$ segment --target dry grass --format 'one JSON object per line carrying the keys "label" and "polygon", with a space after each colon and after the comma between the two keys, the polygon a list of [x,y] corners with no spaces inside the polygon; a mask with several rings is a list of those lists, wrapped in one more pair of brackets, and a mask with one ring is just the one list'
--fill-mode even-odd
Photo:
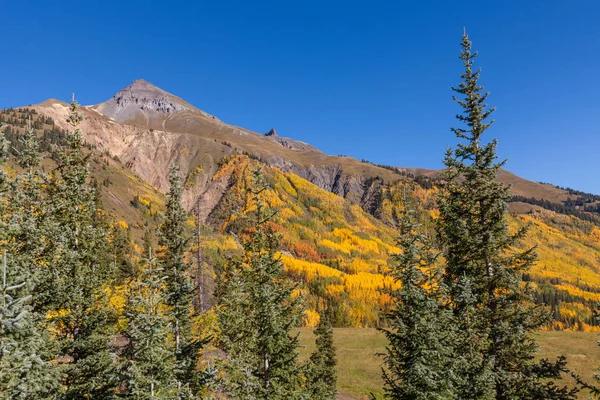
{"label": "dry grass", "polygon": [[[334,333],[334,339],[337,350],[338,360],[338,388],[340,392],[361,399],[367,399],[369,392],[381,397],[382,393],[381,364],[383,359],[375,354],[384,352],[384,347],[386,343],[384,336],[374,329],[360,328],[335,328]],[[552,359],[561,354],[566,356],[569,363],[569,367],[588,381],[591,381],[600,361],[600,348],[597,344],[598,337],[597,333],[577,332],[540,332],[536,337],[540,345],[540,357]],[[303,328],[300,336],[303,347],[300,357],[305,358],[314,350],[314,337],[311,329]],[[581,399],[587,399],[586,395],[582,393]],[[572,382],[566,379],[565,383]]]}

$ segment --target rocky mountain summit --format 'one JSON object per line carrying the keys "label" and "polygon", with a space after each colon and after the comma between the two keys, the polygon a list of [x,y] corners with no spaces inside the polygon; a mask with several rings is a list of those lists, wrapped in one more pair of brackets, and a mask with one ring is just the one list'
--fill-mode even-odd
{"label": "rocky mountain summit", "polygon": [[200,110],[194,107],[180,98],[169,93],[142,79],[139,79],[117,93],[110,99],[105,102],[99,104],[94,107],[97,111],[120,123],[139,123],[144,121],[151,126],[153,121],[162,121],[171,114],[185,112],[199,113],[205,117],[218,121],[216,117]]}

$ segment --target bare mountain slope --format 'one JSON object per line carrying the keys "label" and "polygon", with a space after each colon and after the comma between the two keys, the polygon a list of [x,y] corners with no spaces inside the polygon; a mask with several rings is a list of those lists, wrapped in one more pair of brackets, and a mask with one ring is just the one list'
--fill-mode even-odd
{"label": "bare mountain slope", "polygon": [[[398,171],[363,162],[350,157],[330,156],[303,142],[281,137],[272,129],[264,135],[225,123],[181,99],[143,80],[137,80],[131,85],[118,92],[114,97],[98,105],[85,107],[84,129],[86,140],[115,156],[147,182],[163,191],[167,189],[167,174],[170,163],[177,162],[188,179],[184,201],[187,208],[192,208],[200,197],[205,199],[217,196],[220,190],[211,189],[211,179],[216,171],[219,160],[232,153],[246,153],[286,172],[292,172],[324,189],[344,197],[368,211],[373,209],[380,187],[400,179]],[[511,183],[515,194],[558,202],[566,201],[568,193],[555,187],[525,180],[507,171],[501,171],[500,180]],[[67,105],[55,100],[49,100],[34,107],[38,112],[48,115],[56,121],[64,121],[68,111]],[[410,169],[417,175],[438,176],[438,171],[418,169]]]}

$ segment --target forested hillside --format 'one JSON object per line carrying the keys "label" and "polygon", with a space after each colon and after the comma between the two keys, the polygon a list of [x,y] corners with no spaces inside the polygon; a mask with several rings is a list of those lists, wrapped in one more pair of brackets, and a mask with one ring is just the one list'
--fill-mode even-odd
{"label": "forested hillside", "polygon": [[[421,220],[427,227],[437,215],[436,201],[440,179],[394,169],[398,180],[381,188],[370,214],[357,204],[318,187],[293,173],[269,167],[267,175],[272,187],[268,196],[270,205],[279,212],[272,226],[282,237],[283,259],[289,274],[302,284],[303,291],[310,293],[305,324],[314,327],[325,304],[335,304],[334,324],[338,326],[371,327],[380,325],[379,315],[390,303],[384,289],[394,286],[391,278],[386,275],[390,255],[398,250],[395,240],[397,219],[405,197],[411,197],[419,205]],[[533,224],[526,244],[538,246],[539,260],[522,280],[533,282],[536,302],[550,306],[557,321],[552,325],[557,329],[595,330],[591,309],[600,298],[600,231],[593,213],[557,212],[560,203],[546,201],[536,208],[526,208],[509,216],[513,229],[528,223]],[[165,201],[162,193],[143,181],[117,158],[89,144],[91,172],[102,194],[102,207],[112,221],[111,230],[121,248],[116,254],[118,264],[133,265],[142,255],[142,237],[146,229],[158,226]],[[211,182],[227,181],[226,190],[209,214],[203,228],[202,248],[209,271],[206,285],[212,289],[212,274],[225,257],[240,252],[239,241],[230,233],[243,234],[243,228],[232,213],[245,203],[244,192],[252,156],[231,154],[218,160],[217,172],[209,178]],[[5,133],[12,146],[13,155],[18,154],[21,139],[29,120],[40,137],[42,150],[49,153],[47,168],[52,168],[53,147],[64,142],[65,131],[56,126],[53,119],[39,114],[32,108],[3,110],[0,118],[7,126]],[[192,191],[195,178],[193,171],[186,177],[187,190]],[[196,222],[191,215],[187,226],[192,231]],[[515,196],[514,201],[524,200]]]}

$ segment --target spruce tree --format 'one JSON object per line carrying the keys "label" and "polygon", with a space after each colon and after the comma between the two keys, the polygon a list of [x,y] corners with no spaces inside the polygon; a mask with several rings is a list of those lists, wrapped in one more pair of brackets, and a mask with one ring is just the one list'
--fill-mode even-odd
{"label": "spruce tree", "polygon": [[465,126],[451,129],[460,141],[455,150],[447,150],[445,160],[445,185],[439,200],[438,236],[443,248],[443,256],[446,261],[443,282],[448,288],[456,319],[468,318],[469,330],[462,335],[472,335],[476,349],[466,344],[465,336],[457,339],[465,345],[455,347],[456,377],[463,377],[456,381],[458,397],[462,399],[500,399],[571,398],[572,392],[562,395],[557,387],[549,387],[541,381],[545,373],[534,360],[537,347],[532,333],[549,322],[549,316],[542,308],[532,305],[530,287],[521,285],[521,275],[527,272],[536,259],[535,249],[515,250],[528,229],[524,228],[514,233],[509,232],[507,221],[507,203],[510,198],[509,187],[497,181],[497,175],[504,162],[497,162],[496,139],[484,144],[483,135],[493,122],[488,119],[495,109],[486,106],[487,94],[478,82],[481,71],[473,69],[476,54],[471,51],[471,42],[465,32],[462,39],[462,50],[460,56],[464,66],[461,84],[453,89],[458,95],[454,98],[464,111],[456,117]]}
{"label": "spruce tree", "polygon": [[46,279],[40,281],[41,311],[50,313],[49,322],[55,332],[60,350],[59,359],[63,361],[64,375],[62,397],[68,399],[87,397],[98,399],[111,397],[114,391],[113,384],[109,378],[114,358],[109,347],[112,336],[113,315],[107,306],[106,294],[103,289],[113,275],[107,255],[105,233],[98,220],[97,209],[97,194],[90,180],[87,162],[89,155],[84,153],[84,145],[82,133],[79,127],[83,118],[79,111],[79,104],[73,99],[68,120],[73,129],[66,135],[66,146],[58,151],[58,164],[47,184],[47,196],[52,200],[48,206],[51,219],[46,229],[48,236],[52,238],[50,251],[53,258],[44,275]]}
{"label": "spruce tree", "polygon": [[285,274],[279,253],[279,238],[268,225],[275,213],[268,208],[263,199],[263,193],[267,188],[262,170],[257,168],[252,171],[253,181],[248,190],[250,201],[246,208],[250,213],[251,226],[244,238],[242,259],[229,261],[218,277],[217,306],[220,331],[219,346],[226,354],[220,369],[224,375],[223,386],[227,397],[239,399],[302,399],[302,369],[297,363],[298,336],[292,330],[301,323],[303,310],[300,298],[291,296],[295,286]]}
{"label": "spruce tree", "polygon": [[389,327],[381,329],[388,340],[385,356],[385,367],[383,371],[386,398],[400,400],[435,400],[456,398],[452,395],[450,373],[452,344],[449,340],[452,336],[451,317],[446,304],[446,296],[443,286],[439,281],[440,273],[438,262],[438,254],[434,252],[430,241],[421,230],[421,226],[416,224],[414,211],[408,209],[399,220],[400,236],[397,243],[402,252],[394,255],[390,273],[401,288],[389,291],[392,301],[392,309],[384,315]]}
{"label": "spruce tree", "polygon": [[[18,162],[25,172],[10,181],[2,170],[0,183],[3,200],[1,204],[3,219],[0,223],[0,238],[8,248],[15,252],[9,270],[5,248],[2,270],[2,300],[0,306],[0,391],[0,398],[20,399],[41,398],[52,398],[58,387],[59,378],[58,371],[49,361],[51,357],[49,338],[48,333],[40,323],[41,318],[34,312],[30,303],[35,286],[36,270],[32,264],[40,254],[41,242],[40,232],[35,222],[40,210],[39,203],[39,186],[33,169],[39,162],[39,154],[35,134],[29,125],[23,143],[23,150],[19,156]],[[4,161],[8,145],[0,130],[0,159]],[[22,281],[14,285],[9,285],[9,281]]]}
{"label": "spruce tree", "polygon": [[113,269],[116,277],[115,284],[123,284],[126,280],[138,275],[137,269],[132,261],[133,255],[133,242],[130,230],[122,227],[119,223],[112,223],[108,231],[108,246],[107,250],[110,255],[110,259],[109,262],[113,264]]}
{"label": "spruce tree", "polygon": [[307,368],[306,378],[307,394],[309,399],[320,400],[330,400],[335,399],[337,391],[337,374],[336,369],[337,361],[333,339],[332,313],[328,307],[321,314],[318,326],[315,330],[316,340],[316,350],[311,356]]}
{"label": "spruce tree", "polygon": [[[25,135],[21,137],[17,162],[24,171],[13,178],[9,179],[3,169],[0,173],[0,193],[2,194],[0,204],[0,239],[4,244],[4,258],[2,268],[2,299],[0,315],[0,392],[0,398],[20,399],[41,398],[53,398],[54,393],[58,390],[59,372],[50,361],[53,357],[49,335],[43,324],[44,318],[33,310],[32,304],[35,299],[36,281],[39,277],[39,269],[36,265],[40,260],[44,248],[42,230],[39,225],[44,218],[40,189],[41,182],[40,175],[35,169],[39,164],[40,158],[37,138],[29,123]],[[6,161],[9,143],[6,142],[0,128],[0,162]],[[11,252],[10,264],[7,263],[6,254],[7,249]],[[21,282],[11,286],[10,282]]]}
{"label": "spruce tree", "polygon": [[43,287],[46,277],[44,266],[52,262],[51,247],[49,238],[52,234],[52,215],[49,211],[49,203],[53,200],[44,194],[44,188],[47,183],[47,177],[41,166],[43,156],[39,149],[39,140],[29,121],[24,136],[19,139],[19,148],[15,160],[22,170],[13,180],[10,199],[11,207],[10,215],[13,228],[10,232],[11,238],[9,252],[15,256],[15,262],[21,263],[21,268],[31,270],[30,289],[35,294],[32,305],[39,312],[38,305],[43,299]]}
{"label": "spruce tree", "polygon": [[125,387],[121,390],[123,397],[137,399],[173,399],[177,397],[176,375],[175,377],[176,362],[169,337],[172,332],[172,326],[166,313],[168,309],[165,289],[167,278],[164,269],[155,267],[156,262],[150,249],[141,280],[135,284],[129,292],[125,312],[127,323],[126,335],[129,342],[123,353],[123,361],[120,366],[120,380],[125,382]]}
{"label": "spruce tree", "polygon": [[[27,293],[28,281],[32,276],[26,271],[9,271],[6,254],[4,253],[2,269],[2,290],[0,302],[0,372],[0,399],[27,399],[42,398],[53,399],[59,389],[59,372],[50,361],[49,354],[49,339],[48,334],[40,324],[39,317],[35,315],[30,304],[32,295]],[[22,281],[16,284],[10,284],[8,278],[20,277]]]}
{"label": "spruce tree", "polygon": [[171,324],[173,331],[176,366],[175,370],[176,378],[176,384],[179,398],[187,398],[196,394],[201,387],[202,378],[198,371],[199,352],[203,342],[194,339],[192,332],[192,303],[194,295],[194,288],[191,278],[188,274],[189,265],[185,260],[185,254],[189,247],[190,238],[185,236],[185,221],[188,213],[181,206],[183,187],[178,167],[172,165],[169,176],[170,190],[167,195],[167,204],[164,224],[160,227],[160,239],[159,243],[163,249],[159,256],[159,262],[166,275],[166,302],[170,309]]}

